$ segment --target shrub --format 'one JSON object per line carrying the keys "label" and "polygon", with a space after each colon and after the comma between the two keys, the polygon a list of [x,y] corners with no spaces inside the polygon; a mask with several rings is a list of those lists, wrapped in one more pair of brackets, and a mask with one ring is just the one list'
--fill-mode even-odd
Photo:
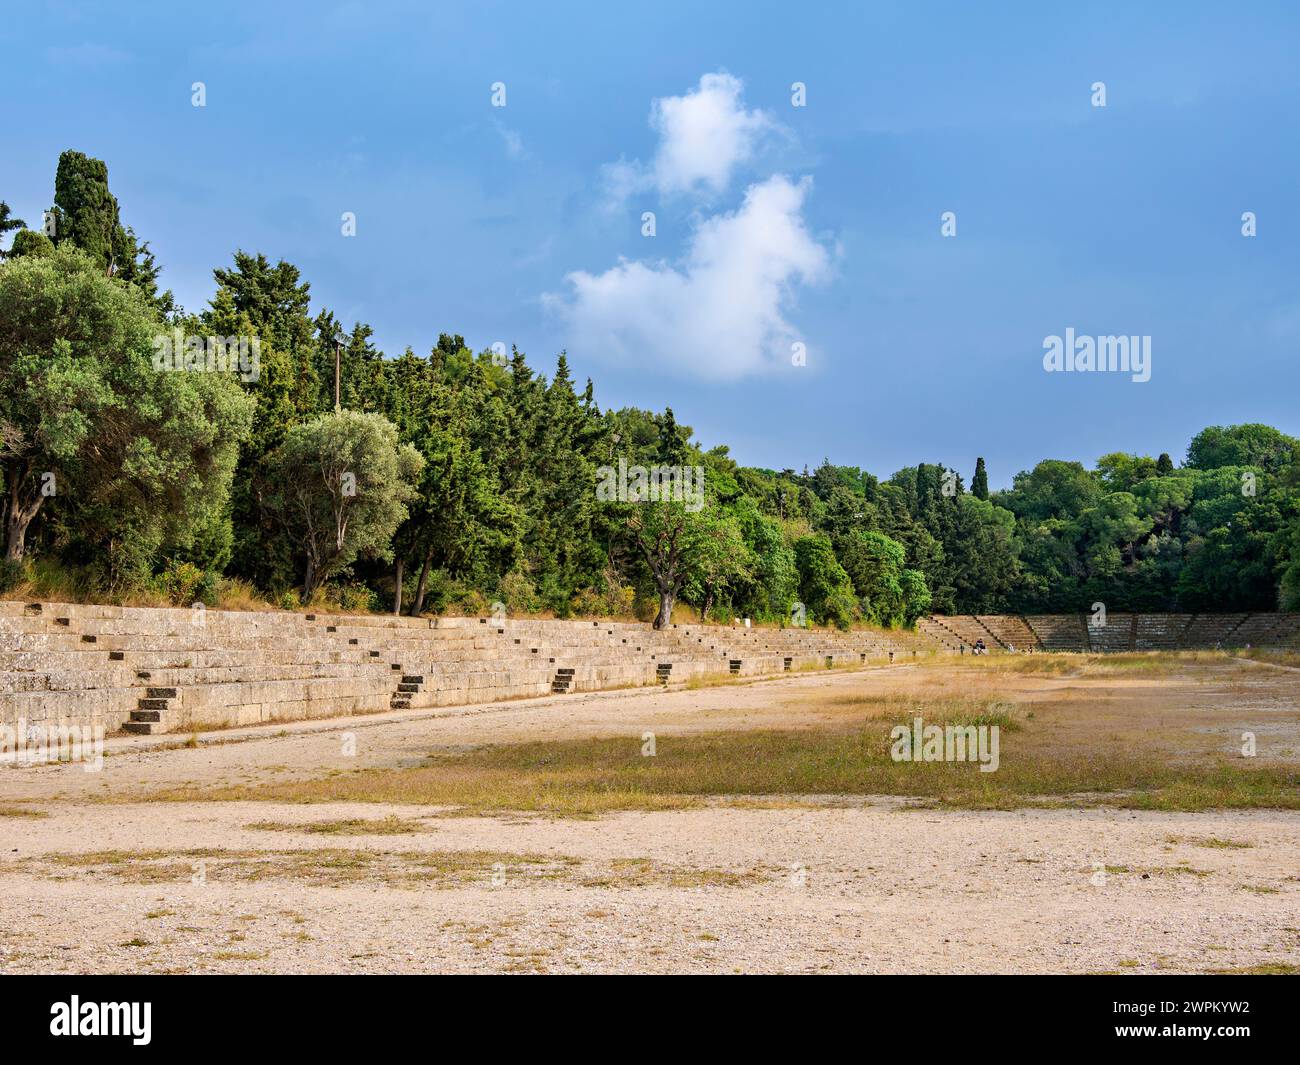
{"label": "shrub", "polygon": [[628,618],[636,616],[636,598],[635,591],[631,586],[612,581],[602,591],[592,587],[586,587],[575,592],[569,603],[569,614],[582,617],[597,617]]}
{"label": "shrub", "polygon": [[216,605],[219,578],[215,573],[202,569],[190,562],[180,562],[169,560],[165,569],[154,580],[154,585],[172,605],[187,606],[197,602],[210,606]]}
{"label": "shrub", "polygon": [[535,586],[524,572],[514,571],[501,578],[498,587],[498,598],[505,606],[508,613],[512,615],[530,614],[538,610],[538,598]]}
{"label": "shrub", "polygon": [[350,583],[336,586],[331,591],[331,598],[344,612],[374,612],[377,598],[370,588],[363,584],[355,583]]}

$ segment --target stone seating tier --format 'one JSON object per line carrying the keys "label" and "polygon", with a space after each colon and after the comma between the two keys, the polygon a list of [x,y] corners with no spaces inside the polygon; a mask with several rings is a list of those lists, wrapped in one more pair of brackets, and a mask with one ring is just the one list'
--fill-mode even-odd
{"label": "stone seating tier", "polygon": [[756,676],[810,668],[849,667],[888,662],[888,654],[941,649],[924,635],[860,630],[853,632],[684,625],[661,631],[633,622],[480,618],[428,618],[126,607],[0,601],[0,724],[89,724],[141,733],[195,730],[287,720],[480,703],[576,691],[678,682],[697,677],[735,675]]}

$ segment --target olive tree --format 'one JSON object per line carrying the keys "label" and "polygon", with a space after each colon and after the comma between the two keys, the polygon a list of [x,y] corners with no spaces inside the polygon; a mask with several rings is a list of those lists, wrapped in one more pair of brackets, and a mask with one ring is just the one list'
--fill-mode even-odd
{"label": "olive tree", "polygon": [[6,562],[23,560],[32,523],[46,507],[58,510],[113,571],[119,557],[128,559],[136,576],[164,543],[183,544],[224,509],[239,448],[251,425],[252,401],[229,374],[160,371],[154,364],[155,341],[163,330],[149,301],[136,287],[108,277],[82,252],[66,244],[46,254],[8,258],[0,267],[0,470],[3,476],[3,512]]}
{"label": "olive tree", "polygon": [[262,489],[262,503],[277,521],[291,549],[301,557],[303,568],[302,597],[308,602],[320,584],[338,574],[359,557],[391,560],[393,533],[408,516],[407,503],[413,501],[424,460],[415,448],[398,442],[397,428],[382,415],[345,410],[321,416],[291,428],[281,443],[267,458]]}

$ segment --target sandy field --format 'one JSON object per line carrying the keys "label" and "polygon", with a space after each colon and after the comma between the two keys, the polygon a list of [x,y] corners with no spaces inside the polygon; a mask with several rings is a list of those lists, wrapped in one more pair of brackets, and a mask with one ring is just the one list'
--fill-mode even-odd
{"label": "sandy field", "polygon": [[[424,803],[203,800],[208,789],[285,784],[362,771],[418,768],[430,754],[584,737],[645,738],[777,728],[817,729],[857,699],[972,685],[944,666],[912,665],[684,690],[640,690],[212,733],[185,747],[186,736],[110,738],[101,773],[73,765],[0,768],[0,973],[371,972],[841,972],[870,973],[1286,971],[1300,965],[1300,810],[1138,810],[1063,801],[1011,809],[936,809],[901,796],[845,795],[704,800],[686,809],[622,809],[582,818],[506,810],[470,813]],[[1278,760],[1300,759],[1300,716],[1294,672],[1229,661],[1156,676],[1004,675],[991,682],[1019,707],[1078,716],[1078,727],[1117,730],[1108,714],[1138,711],[1228,753],[1244,726],[1258,733]]]}

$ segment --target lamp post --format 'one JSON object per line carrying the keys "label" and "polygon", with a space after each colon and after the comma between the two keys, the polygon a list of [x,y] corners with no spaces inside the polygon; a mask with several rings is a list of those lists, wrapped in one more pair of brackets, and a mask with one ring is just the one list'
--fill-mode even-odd
{"label": "lamp post", "polygon": [[340,379],[341,349],[346,337],[341,329],[336,328],[333,337],[335,345],[334,395],[335,401],[334,408],[336,414],[341,412],[340,393]]}

